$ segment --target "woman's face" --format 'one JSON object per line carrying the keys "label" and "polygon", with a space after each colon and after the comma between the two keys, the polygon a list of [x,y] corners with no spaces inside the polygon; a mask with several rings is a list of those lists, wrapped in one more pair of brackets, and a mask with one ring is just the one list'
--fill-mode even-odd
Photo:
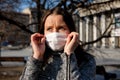
{"label": "woman's face", "polygon": [[63,33],[68,35],[70,32],[69,28],[68,27],[65,22],[64,23],[63,16],[62,15],[58,15],[52,14],[48,16],[45,21],[44,28],[44,35],[45,35],[55,32]]}

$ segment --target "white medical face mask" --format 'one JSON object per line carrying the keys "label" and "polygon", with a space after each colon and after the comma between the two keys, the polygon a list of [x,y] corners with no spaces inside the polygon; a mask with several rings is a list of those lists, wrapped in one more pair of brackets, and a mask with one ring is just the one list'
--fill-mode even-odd
{"label": "white medical face mask", "polygon": [[48,46],[54,51],[58,51],[63,50],[66,42],[67,35],[62,33],[54,32],[52,33],[51,33],[47,35],[46,36],[46,41]]}

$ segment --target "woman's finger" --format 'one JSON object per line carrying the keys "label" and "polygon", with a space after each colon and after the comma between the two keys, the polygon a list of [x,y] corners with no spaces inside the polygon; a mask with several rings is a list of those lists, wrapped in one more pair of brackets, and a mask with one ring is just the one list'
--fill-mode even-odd
{"label": "woman's finger", "polygon": [[33,41],[37,42],[41,42],[41,39],[44,38],[44,35],[43,35],[39,33],[34,33],[36,34],[31,35],[31,41],[35,42]]}

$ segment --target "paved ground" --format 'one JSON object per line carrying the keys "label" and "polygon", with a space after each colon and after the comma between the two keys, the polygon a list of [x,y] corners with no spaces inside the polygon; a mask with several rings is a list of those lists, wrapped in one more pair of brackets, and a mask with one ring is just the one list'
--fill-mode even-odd
{"label": "paved ground", "polygon": [[12,67],[8,66],[10,67],[6,66],[0,66],[0,80],[19,80],[19,78],[22,72],[23,68],[23,66],[10,66]]}
{"label": "paved ground", "polygon": [[[107,50],[103,49],[104,50],[95,49],[97,50],[93,51],[94,52],[93,55],[97,57],[95,57],[96,59],[97,65],[105,64],[105,65],[110,63],[111,62],[116,64],[118,64],[116,65],[118,66],[105,66],[106,71],[111,73],[115,73],[117,75],[117,79],[112,79],[115,80],[120,80],[120,64],[119,66],[118,63],[120,63],[120,55],[119,51],[120,51],[119,49],[116,53],[112,54],[114,52],[111,48],[111,50]],[[21,57],[25,57],[26,58],[32,54],[32,50],[31,47],[29,47],[24,49],[18,50],[6,50],[2,49],[1,56],[10,56],[8,57],[13,56],[19,57],[17,56]],[[1,63],[5,66],[9,66],[8,67],[15,65],[13,66],[24,66],[24,63],[22,62],[9,62],[5,63],[7,62],[3,62]],[[100,75],[96,75],[96,80],[104,80],[104,77]],[[108,52],[109,52],[109,54],[105,54]]]}

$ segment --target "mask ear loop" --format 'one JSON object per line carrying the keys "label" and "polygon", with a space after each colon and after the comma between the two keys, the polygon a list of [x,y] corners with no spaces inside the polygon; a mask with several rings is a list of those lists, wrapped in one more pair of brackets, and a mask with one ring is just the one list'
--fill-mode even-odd
{"label": "mask ear loop", "polygon": [[39,38],[38,43],[41,43],[41,40]]}

